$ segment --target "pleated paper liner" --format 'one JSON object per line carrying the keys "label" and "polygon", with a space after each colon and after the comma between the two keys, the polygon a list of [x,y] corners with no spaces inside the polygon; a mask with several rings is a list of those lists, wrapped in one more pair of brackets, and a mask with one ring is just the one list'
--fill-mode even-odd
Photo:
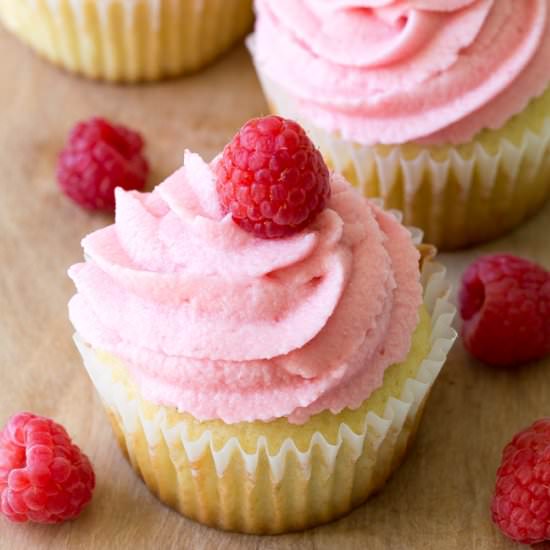
{"label": "pleated paper liner", "polygon": [[[75,339],[87,369],[103,401],[119,443],[132,465],[148,486],[161,500],[187,517],[217,528],[248,533],[274,534],[304,529],[336,519],[365,501],[367,497],[382,486],[401,461],[417,429],[428,394],[441,369],[456,335],[451,325],[455,310],[449,302],[449,288],[443,268],[426,257],[422,268],[426,345],[411,376],[403,376],[403,363],[389,368],[404,378],[399,385],[385,375],[383,386],[377,392],[382,399],[370,397],[357,411],[343,411],[330,420],[336,431],[328,435],[326,428],[309,432],[308,423],[298,427],[279,418],[276,425],[258,422],[250,423],[253,430],[242,428],[243,424],[228,425],[218,421],[200,423],[190,415],[146,401],[140,394],[122,361],[90,347],[76,334]],[[280,432],[293,434],[273,443]],[[304,429],[309,434],[305,442],[300,435]],[[429,257],[430,247],[423,250]]]}
{"label": "pleated paper liner", "polygon": [[[403,211],[405,223],[423,229],[427,241],[442,249],[456,249],[492,239],[509,231],[536,212],[550,195],[550,88],[540,97],[532,101],[524,112],[514,117],[501,130],[484,130],[470,143],[458,146],[424,146],[413,144],[389,146],[366,146],[347,140],[317,127],[302,115],[297,99],[268,77],[256,66],[271,112],[300,121],[333,170],[341,173],[367,196],[383,198],[385,208],[395,208]],[[248,46],[254,54],[253,40],[249,39]]]}
{"label": "pleated paper liner", "polygon": [[20,38],[48,60],[69,70],[91,78],[122,82],[150,81],[196,71],[212,61],[247,33],[253,22],[252,0],[0,0],[0,21]]}

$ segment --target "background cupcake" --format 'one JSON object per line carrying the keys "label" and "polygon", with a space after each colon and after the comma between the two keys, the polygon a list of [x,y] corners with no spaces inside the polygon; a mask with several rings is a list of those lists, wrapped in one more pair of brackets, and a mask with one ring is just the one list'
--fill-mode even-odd
{"label": "background cupcake", "polygon": [[417,232],[412,235],[396,218],[358,195],[341,176],[331,175],[332,196],[328,199],[329,176],[320,156],[297,125],[271,117],[247,123],[221,157],[208,164],[197,155],[187,153],[184,166],[150,193],[118,191],[115,224],[90,235],[82,241],[87,261],[70,268],[77,290],[69,305],[76,341],[90,375],[105,404],[122,449],[153,492],[183,514],[215,527],[254,533],[279,533],[325,523],[350,511],[382,485],[401,460],[419,422],[425,401],[455,336],[450,326],[453,314],[442,269],[429,261],[420,263]]}
{"label": "background cupcake", "polygon": [[383,197],[386,206],[402,209],[406,223],[422,227],[429,241],[446,248],[459,247],[494,237],[517,225],[543,203],[550,191],[550,0],[482,0],[378,2],[366,0],[340,0],[317,2],[302,0],[256,0],[257,26],[250,45],[259,75],[272,110],[302,122],[330,164],[368,195]]}
{"label": "background cupcake", "polygon": [[253,16],[250,0],[77,0],[59,0],[55,2],[44,0],[0,0],[0,20],[13,32],[43,56],[67,69],[89,77],[124,82],[146,81],[178,75],[197,70],[212,61],[245,34],[252,24]]}

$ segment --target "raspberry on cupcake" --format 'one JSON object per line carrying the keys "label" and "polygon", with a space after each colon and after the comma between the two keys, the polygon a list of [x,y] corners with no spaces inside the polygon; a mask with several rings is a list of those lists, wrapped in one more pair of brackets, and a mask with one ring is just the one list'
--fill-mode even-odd
{"label": "raspberry on cupcake", "polygon": [[295,122],[274,115],[248,121],[225,148],[217,169],[217,189],[223,210],[231,213],[235,222],[244,229],[262,238],[277,238],[287,236],[304,229],[325,207],[330,196],[330,183],[329,172],[319,152],[300,126]]}

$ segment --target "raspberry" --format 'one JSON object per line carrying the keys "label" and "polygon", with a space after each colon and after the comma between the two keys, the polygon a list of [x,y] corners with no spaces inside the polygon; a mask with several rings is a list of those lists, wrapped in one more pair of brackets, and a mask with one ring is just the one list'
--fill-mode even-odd
{"label": "raspberry", "polygon": [[64,428],[50,419],[25,412],[14,415],[0,434],[0,510],[10,521],[17,522],[58,523],[77,517],[91,499],[95,484],[95,476],[88,458],[73,444]]}
{"label": "raspberry", "polygon": [[497,472],[496,488],[491,508],[493,520],[510,539],[526,544],[534,544],[550,539],[550,417],[536,422],[529,428],[517,434],[504,450],[501,464]]}
{"label": "raspberry", "polygon": [[320,154],[302,128],[295,122],[276,116],[270,116],[251,120],[244,125],[233,139],[225,148],[217,169],[217,190],[223,211],[231,213],[234,221],[245,230],[263,238],[278,238],[290,235],[303,229],[324,209],[330,196],[330,184],[329,171]]}
{"label": "raspberry", "polygon": [[144,142],[139,134],[122,126],[115,126],[100,117],[76,125],[71,132],[67,143],[60,154],[57,169],[57,178],[60,186],[66,195],[85,208],[95,210],[113,210],[115,206],[114,189],[119,186],[125,189],[143,190],[149,170],[148,164],[142,153]]}
{"label": "raspberry", "polygon": [[498,366],[514,366],[541,358],[550,353],[550,273],[533,262],[507,254],[500,254],[482,257],[470,265],[463,276],[459,298],[461,315],[464,321],[462,333],[465,346],[472,355],[488,364]]}

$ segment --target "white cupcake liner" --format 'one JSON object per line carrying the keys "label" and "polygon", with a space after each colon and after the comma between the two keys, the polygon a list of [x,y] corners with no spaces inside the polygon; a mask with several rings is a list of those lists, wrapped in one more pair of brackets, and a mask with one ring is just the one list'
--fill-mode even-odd
{"label": "white cupcake liner", "polygon": [[0,21],[8,28],[39,53],[58,65],[89,77],[114,81],[131,82],[156,79],[183,74],[200,68],[214,59],[245,34],[253,23],[252,0],[0,0]]}
{"label": "white cupcake liner", "polygon": [[[506,129],[482,132],[469,145],[433,147],[411,144],[388,146],[367,146],[344,139],[313,124],[300,110],[299,100],[262,72],[261,64],[256,63],[256,69],[271,110],[285,117],[297,120],[306,130],[333,169],[343,174],[367,196],[377,196],[383,198],[385,207],[398,208],[404,213],[405,223],[424,229],[427,241],[443,249],[458,248],[493,238],[513,228],[539,208],[550,195],[550,107],[540,126],[540,131],[535,132],[526,125],[519,137]],[[254,58],[254,43],[252,35],[246,42]],[[550,106],[550,88],[546,93]]]}
{"label": "white cupcake liner", "polygon": [[[425,307],[431,315],[431,348],[414,378],[406,379],[401,396],[389,397],[383,416],[370,412],[365,417],[363,429],[358,434],[342,422],[336,441],[331,444],[320,431],[313,435],[306,450],[301,452],[292,438],[285,439],[276,454],[270,454],[267,439],[261,435],[257,440],[255,452],[247,452],[236,437],[231,437],[218,449],[214,442],[214,433],[206,430],[197,440],[189,437],[187,421],[171,421],[166,408],[149,404],[115,375],[110,365],[102,361],[99,354],[75,335],[75,341],[90,375],[109,413],[120,443],[135,468],[159,498],[185,515],[218,528],[253,533],[276,533],[305,528],[334,519],[348,512],[381,486],[399,463],[418,424],[426,398],[445,361],[456,335],[451,325],[456,309],[449,303],[449,285],[445,279],[445,268],[430,261],[424,263],[422,274]],[[421,240],[421,233],[416,232],[415,241]]]}

